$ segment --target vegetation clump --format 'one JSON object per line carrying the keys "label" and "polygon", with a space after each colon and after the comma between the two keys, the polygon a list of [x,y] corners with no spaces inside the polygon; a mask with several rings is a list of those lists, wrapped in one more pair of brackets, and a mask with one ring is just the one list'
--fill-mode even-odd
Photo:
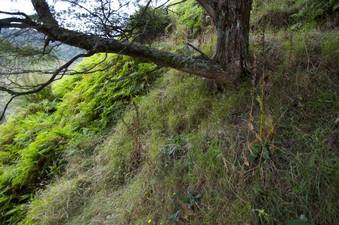
{"label": "vegetation clump", "polygon": [[155,40],[160,38],[166,34],[166,28],[171,25],[171,19],[167,11],[161,8],[144,7],[140,7],[134,14],[130,16],[129,22],[127,26],[129,30],[131,30],[132,35],[135,36],[135,41],[142,43],[150,43],[155,41]]}
{"label": "vegetation clump", "polygon": [[183,24],[184,24],[188,32],[189,36],[194,37],[200,32],[207,26],[209,25],[208,21],[206,17],[207,17],[203,10],[196,1],[192,0],[188,0],[185,4],[180,4],[176,6],[176,12],[178,15],[178,19],[182,25]]}
{"label": "vegetation clump", "polygon": [[102,132],[110,125],[115,123],[133,97],[144,94],[158,75],[160,70],[153,65],[137,62],[125,57],[119,57],[115,55],[96,55],[81,63],[78,68],[87,67],[91,68],[105,57],[109,57],[110,64],[97,66],[95,70],[105,67],[109,67],[109,71],[67,78],[60,82],[44,95],[34,99],[35,103],[29,104],[25,110],[4,124],[0,126],[0,175],[1,205],[0,209],[1,223],[16,224],[25,215],[26,205],[32,198],[37,190],[44,187],[51,178],[61,173],[66,162],[63,157],[66,149],[70,152],[75,151],[83,145],[79,141]]}
{"label": "vegetation clump", "polygon": [[335,13],[338,12],[339,8],[339,2],[335,0],[307,0],[305,1],[301,1],[303,8],[300,13],[299,15],[309,20],[312,20],[326,17],[327,16]]}

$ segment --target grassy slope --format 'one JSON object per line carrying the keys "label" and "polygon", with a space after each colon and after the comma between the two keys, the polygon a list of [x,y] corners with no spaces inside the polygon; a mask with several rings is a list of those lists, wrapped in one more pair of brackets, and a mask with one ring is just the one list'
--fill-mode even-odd
{"label": "grassy slope", "polygon": [[84,161],[78,160],[85,157],[76,153],[70,164],[67,173],[42,193],[41,197],[33,202],[28,219],[38,224],[166,224],[172,223],[189,224],[303,224],[306,217],[310,224],[335,224],[338,220],[339,194],[337,188],[339,179],[338,144],[338,129],[334,124],[338,110],[338,73],[337,64],[339,44],[335,33],[294,33],[293,40],[282,33],[267,37],[268,50],[265,55],[270,59],[265,71],[267,78],[256,86],[246,83],[236,89],[213,94],[203,80],[170,71],[163,76],[148,95],[138,99],[138,109],[131,108],[108,136],[101,146],[97,147],[93,154]]}
{"label": "grassy slope", "polygon": [[[76,139],[78,145],[76,151],[67,151],[63,156],[67,163],[63,173],[35,198],[29,208],[24,224],[80,224],[214,224],[334,224],[338,221],[339,195],[337,188],[339,184],[338,127],[335,123],[339,108],[338,94],[339,74],[337,66],[339,59],[339,44],[337,31],[318,31],[314,29],[294,31],[267,31],[264,37],[259,34],[252,37],[252,53],[255,57],[255,70],[258,75],[257,84],[245,83],[236,89],[229,88],[223,93],[213,93],[204,80],[172,71],[167,72],[158,80],[149,94],[134,99],[135,106],[131,106],[118,122],[108,133]],[[263,65],[265,77],[261,79]],[[210,44],[202,43],[207,49]],[[72,99],[72,91],[68,98]]]}
{"label": "grassy slope", "polygon": [[[155,70],[156,66],[137,62],[125,57],[119,57],[109,54],[107,62],[112,63],[112,67],[104,73],[98,72],[80,77],[70,77],[53,88],[53,92],[49,89],[39,95],[31,96],[30,102],[35,102],[28,105],[25,110],[13,117],[6,123],[0,126],[0,224],[17,224],[24,217],[27,210],[27,205],[34,197],[36,191],[43,188],[57,175],[61,174],[67,164],[65,156],[77,151],[90,152],[92,147],[98,143],[98,137],[109,127],[116,122],[132,98],[146,92],[150,85],[159,74],[159,70]],[[91,67],[103,59],[105,55],[96,55],[82,62],[78,67]],[[133,79],[125,79],[132,74]]]}

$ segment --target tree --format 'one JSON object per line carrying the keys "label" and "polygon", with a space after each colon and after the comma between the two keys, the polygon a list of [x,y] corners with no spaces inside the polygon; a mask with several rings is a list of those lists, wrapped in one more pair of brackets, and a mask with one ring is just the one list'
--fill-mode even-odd
{"label": "tree", "polygon": [[[234,82],[238,80],[240,75],[247,71],[248,50],[249,36],[249,24],[251,5],[252,0],[196,0],[211,18],[215,27],[217,39],[214,56],[210,59],[206,58],[188,56],[160,50],[156,49],[134,42],[132,34],[134,29],[125,29],[124,26],[126,17],[121,13],[122,3],[118,9],[111,10],[112,1],[108,0],[91,0],[96,3],[91,11],[80,4],[87,0],[61,0],[69,3],[73,6],[77,6],[81,8],[83,13],[77,13],[79,17],[85,13],[85,21],[91,18],[91,26],[87,29],[71,29],[63,19],[57,19],[57,14],[45,0],[31,0],[33,6],[37,15],[30,16],[20,12],[8,12],[0,11],[0,15],[7,17],[0,19],[0,28],[9,28],[23,30],[32,29],[44,35],[45,39],[44,49],[53,42],[60,42],[86,50],[86,54],[77,55],[72,59],[54,72],[49,80],[43,84],[31,90],[21,92],[4,87],[0,87],[0,91],[4,91],[14,96],[18,96],[36,92],[53,82],[60,73],[66,73],[67,68],[78,58],[92,55],[96,53],[115,53],[129,56],[137,58],[141,60],[154,63],[160,66],[171,67],[181,71],[193,74],[220,82]],[[145,10],[150,6],[151,0],[149,0],[144,7]]]}

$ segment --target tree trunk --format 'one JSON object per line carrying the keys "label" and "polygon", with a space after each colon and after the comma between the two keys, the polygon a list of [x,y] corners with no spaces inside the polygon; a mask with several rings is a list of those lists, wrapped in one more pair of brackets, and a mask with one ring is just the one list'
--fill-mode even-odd
{"label": "tree trunk", "polygon": [[217,41],[213,58],[214,61],[224,67],[224,68],[233,66],[235,71],[239,71],[239,74],[243,73],[246,69],[248,57],[249,33],[249,24],[251,5],[252,0],[197,0],[200,4],[212,18],[216,29]]}
{"label": "tree trunk", "polygon": [[[49,7],[47,0],[31,0],[39,19],[35,20],[22,13],[10,13],[11,17],[0,19],[0,28],[15,28],[24,29],[31,28],[45,35],[52,41],[57,41],[86,50],[91,54],[104,52],[107,53],[115,53],[133,57],[162,66],[171,67],[184,72],[190,73],[222,83],[237,83],[242,72],[246,71],[246,63],[248,55],[249,23],[251,4],[252,0],[197,0],[211,17],[216,28],[217,38],[217,42],[213,59],[204,59],[173,53],[152,48],[131,42],[121,41],[119,39],[105,38],[99,35],[83,33],[75,30],[71,30],[59,25]],[[7,89],[3,89],[11,94]]]}

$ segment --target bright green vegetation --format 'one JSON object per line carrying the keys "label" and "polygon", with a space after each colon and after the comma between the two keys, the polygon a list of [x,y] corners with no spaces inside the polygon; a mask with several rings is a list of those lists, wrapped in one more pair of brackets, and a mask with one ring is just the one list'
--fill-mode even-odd
{"label": "bright green vegetation", "polygon": [[204,15],[203,9],[199,6],[198,2],[194,0],[188,0],[185,4],[181,4],[177,5],[176,10],[177,15],[178,13],[178,19],[181,24],[184,24],[188,31],[194,34],[203,30],[204,26],[208,25],[208,24]]}
{"label": "bright green vegetation", "polygon": [[[50,178],[62,173],[67,162],[64,158],[65,150],[69,155],[80,150],[85,151],[82,146],[87,139],[94,137],[114,123],[134,97],[144,93],[159,74],[159,69],[152,65],[136,62],[129,59],[110,55],[109,60],[112,64],[110,69],[104,73],[98,72],[83,76],[70,77],[60,82],[47,93],[43,93],[33,99],[35,103],[31,103],[25,110],[18,115],[12,117],[10,121],[0,127],[0,144],[1,148],[0,155],[0,207],[1,223],[16,223],[22,219],[26,210],[26,203],[31,200],[35,191],[45,186]],[[83,67],[91,68],[103,59],[104,55],[98,55],[85,60],[79,65],[79,69]],[[102,65],[94,70],[101,70],[99,69],[110,65]],[[87,151],[91,151],[91,146],[87,146]]]}
{"label": "bright green vegetation", "polygon": [[[306,23],[298,29],[294,27],[267,30],[264,35],[254,32],[251,39],[251,51],[254,67],[255,82],[246,81],[237,87],[228,87],[222,92],[215,91],[207,81],[171,70],[160,70],[153,65],[136,62],[128,58],[110,55],[111,67],[109,71],[67,78],[53,86],[49,92],[40,95],[22,112],[0,127],[0,223],[7,224],[75,225],[92,224],[152,224],[229,225],[244,224],[296,225],[338,224],[339,219],[339,133],[337,120],[339,107],[339,49],[338,30],[318,30]],[[263,5],[258,4],[253,16],[259,18],[271,10],[289,7],[285,2],[263,1]],[[90,67],[101,60],[104,55],[96,55],[82,62],[79,67]],[[203,40],[211,34],[206,33],[198,37]],[[202,42],[200,47],[205,48],[211,43]]]}

